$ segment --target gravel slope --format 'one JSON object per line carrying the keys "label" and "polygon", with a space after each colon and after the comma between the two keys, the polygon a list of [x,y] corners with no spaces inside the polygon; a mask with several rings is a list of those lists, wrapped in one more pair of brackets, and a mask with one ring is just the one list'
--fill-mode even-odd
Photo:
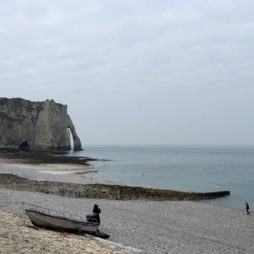
{"label": "gravel slope", "polygon": [[63,232],[57,232],[49,230],[36,228],[32,226],[30,220],[26,218],[22,218],[12,213],[5,213],[0,210],[0,247],[1,245],[0,253],[9,254],[19,254],[23,253],[28,254],[78,254],[82,253],[105,254],[133,254],[134,252],[123,248],[120,246],[116,246],[108,242],[98,241],[98,238],[89,237],[88,235],[82,235],[70,234]]}
{"label": "gravel slope", "polygon": [[0,209],[5,211],[18,213],[24,216],[24,207],[18,202],[25,202],[34,204],[61,211],[67,214],[75,214],[84,218],[86,214],[91,213],[92,208],[95,203],[99,205],[102,211],[102,221],[101,230],[111,235],[110,240],[119,243],[139,249],[142,249],[144,253],[254,253],[254,224],[253,215],[247,216],[244,210],[218,207],[203,203],[186,201],[116,201],[110,200],[76,199],[31,192],[25,192],[2,189],[0,189]]}

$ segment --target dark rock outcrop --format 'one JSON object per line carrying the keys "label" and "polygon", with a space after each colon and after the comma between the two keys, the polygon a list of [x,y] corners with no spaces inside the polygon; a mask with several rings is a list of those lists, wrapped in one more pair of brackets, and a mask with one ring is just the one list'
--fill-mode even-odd
{"label": "dark rock outcrop", "polygon": [[101,184],[82,184],[70,183],[47,181],[40,181],[30,180],[25,178],[10,174],[0,174],[0,187],[5,188],[22,191],[31,191],[57,195],[68,197],[77,198],[86,198],[122,200],[157,200],[155,201],[172,200],[174,201],[179,200],[203,200],[208,199],[219,198],[225,196],[230,195],[230,191],[222,191],[207,193],[183,192],[171,190],[156,189],[137,187],[115,185]]}

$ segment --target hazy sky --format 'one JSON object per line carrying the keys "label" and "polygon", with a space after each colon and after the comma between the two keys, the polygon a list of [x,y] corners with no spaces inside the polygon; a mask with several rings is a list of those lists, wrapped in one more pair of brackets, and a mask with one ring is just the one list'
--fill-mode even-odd
{"label": "hazy sky", "polygon": [[20,97],[33,100],[53,99],[57,102],[68,104],[68,109],[80,137],[84,143],[97,144],[254,144],[254,0],[248,0],[134,0],[110,0],[92,1],[78,0],[73,1],[61,0],[1,0],[0,9],[0,97]]}

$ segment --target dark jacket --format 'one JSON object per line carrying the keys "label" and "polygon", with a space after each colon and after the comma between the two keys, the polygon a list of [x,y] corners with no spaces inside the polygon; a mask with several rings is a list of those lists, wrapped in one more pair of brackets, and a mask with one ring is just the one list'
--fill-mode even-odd
{"label": "dark jacket", "polygon": [[94,214],[98,214],[102,212],[101,211],[98,205],[94,205],[93,212]]}
{"label": "dark jacket", "polygon": [[98,205],[95,204],[93,209],[93,213],[96,215],[96,218],[99,224],[100,224],[100,218],[99,213],[100,215],[101,211]]}

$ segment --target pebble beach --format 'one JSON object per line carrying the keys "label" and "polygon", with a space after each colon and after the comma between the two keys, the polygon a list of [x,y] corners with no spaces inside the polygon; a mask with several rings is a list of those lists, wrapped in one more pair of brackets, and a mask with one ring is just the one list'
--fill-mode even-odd
{"label": "pebble beach", "polygon": [[[212,205],[204,202],[182,201],[114,200],[64,197],[57,195],[28,191],[19,191],[0,187],[0,206],[1,220],[0,241],[2,247],[0,253],[70,253],[69,248],[73,249],[72,253],[254,253],[254,215],[247,216],[244,209],[234,209]],[[100,230],[111,235],[109,240],[101,240],[88,236],[83,236],[56,232],[35,227],[31,225],[24,213],[24,208],[30,204],[42,206],[66,214],[70,214],[76,218],[83,218],[92,211],[92,207],[96,202],[102,210]],[[20,172],[18,166],[5,161],[0,161],[0,173],[7,173],[22,172],[22,176],[29,172],[30,178],[39,180],[52,177],[52,180],[67,181],[67,174],[52,174],[30,169],[33,165],[23,165]],[[78,175],[69,175],[69,181],[74,181],[78,179]],[[55,168],[52,164],[50,168]]]}
{"label": "pebble beach", "polygon": [[133,251],[129,251],[123,248],[107,242],[97,241],[99,240],[86,236],[82,236],[60,232],[56,232],[43,229],[39,229],[31,225],[30,221],[26,218],[18,216],[14,213],[7,213],[0,211],[0,223],[1,227],[0,232],[0,242],[1,248],[0,253],[46,253],[61,253],[65,254],[72,253],[76,254],[83,253],[115,253],[128,254],[133,253]]}

